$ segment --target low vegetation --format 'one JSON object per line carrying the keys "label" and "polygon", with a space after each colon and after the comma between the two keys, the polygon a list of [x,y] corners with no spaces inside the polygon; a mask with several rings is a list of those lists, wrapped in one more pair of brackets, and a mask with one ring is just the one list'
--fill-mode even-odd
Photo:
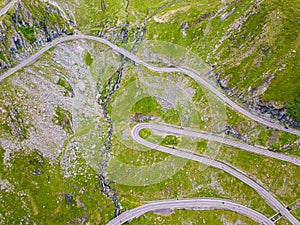
{"label": "low vegetation", "polygon": [[286,107],[290,115],[293,117],[300,123],[300,95],[296,97],[293,103],[289,103]]}
{"label": "low vegetation", "polygon": [[64,88],[65,89],[64,94],[64,96],[72,97],[74,96],[74,92],[72,86],[70,84],[65,78],[62,77],[61,76],[57,82],[57,86],[58,85]]}
{"label": "low vegetation", "polygon": [[72,116],[70,112],[64,109],[59,106],[58,105],[55,109],[55,113],[52,120],[54,124],[56,124],[62,127],[62,129],[71,134],[73,133],[72,122]]}
{"label": "low vegetation", "polygon": [[258,225],[258,223],[242,215],[240,215],[234,212],[222,210],[211,210],[213,211],[208,210],[200,211],[202,210],[197,211],[191,210],[175,210],[170,214],[165,214],[167,215],[156,213],[158,214],[152,213],[147,213],[139,218],[133,220],[129,223],[135,225],[141,224],[150,225],[157,223],[158,224],[236,224],[238,223],[250,225]]}
{"label": "low vegetation", "polygon": [[23,33],[26,38],[26,40],[27,38],[32,45],[36,39],[34,33],[34,28],[29,26],[22,26],[20,27],[19,28],[22,33]]}
{"label": "low vegetation", "polygon": [[140,138],[141,136],[144,140],[145,139],[151,135],[152,133],[153,132],[149,129],[143,129],[139,132]]}
{"label": "low vegetation", "polygon": [[[260,94],[261,99],[267,101],[280,101],[287,109],[290,115],[300,121],[300,96],[299,75],[299,31],[295,28],[299,26],[299,2],[295,0],[290,1],[274,0],[269,1],[241,0],[234,1],[204,0],[179,1],[157,0],[141,2],[137,0],[124,1],[108,0],[103,1],[91,0],[66,1],[56,0],[83,33],[102,36],[127,49],[132,46],[120,41],[123,34],[128,36],[128,41],[132,43],[144,28],[146,39],[176,43],[187,48],[197,54],[214,69],[237,96],[242,96],[248,99],[268,78],[273,77],[266,91]],[[170,162],[168,154],[144,148],[132,140],[128,132],[137,123],[150,121],[151,117],[155,121],[179,125],[184,122],[181,115],[185,113],[180,107],[163,108],[155,96],[144,97],[127,109],[124,103],[132,100],[136,93],[136,87],[127,91],[125,83],[138,80],[138,73],[122,81],[120,88],[112,98],[112,101],[124,97],[123,101],[108,107],[113,123],[114,130],[111,154],[113,160],[136,167],[136,176],[149,176],[149,179],[156,179],[168,169],[175,173],[164,180],[150,185],[124,185],[114,180],[109,180],[112,188],[117,191],[123,211],[140,205],[146,201],[171,198],[196,197],[214,197],[231,199],[261,212],[269,217],[276,214],[254,190],[225,172],[191,161],[187,162],[175,157]],[[0,148],[1,189],[5,187],[0,200],[1,224],[25,223],[30,222],[50,224],[83,223],[104,224],[115,216],[112,202],[101,193],[97,171],[84,165],[85,161],[76,151],[75,173],[71,176],[64,176],[64,170],[60,164],[51,160],[35,149],[21,148],[11,154],[9,161],[4,165],[6,149]],[[225,160],[263,182],[286,205],[299,198],[299,187],[295,184],[299,170],[290,164],[224,147],[218,156],[219,160]],[[67,34],[73,31],[63,19],[57,9],[48,10],[48,4],[37,0],[25,0],[21,2],[30,13],[28,17],[22,12],[18,13],[24,24],[13,19],[18,7],[13,8],[1,18],[5,27],[3,50],[0,54],[1,60],[7,64],[16,62],[10,53],[10,43],[15,33],[15,26],[22,38],[32,45],[44,31],[48,36],[51,31],[66,29]],[[287,152],[299,155],[299,147],[295,144],[298,137],[264,128],[234,112],[229,110],[224,124],[235,128],[249,143],[272,147],[272,151]],[[79,136],[83,139],[82,144],[93,147],[97,155],[105,140],[108,128],[104,121],[93,120],[82,125],[81,133],[75,133],[71,113],[58,104],[51,121],[70,135],[63,147],[62,158],[67,156],[69,144],[78,141]],[[256,223],[240,215],[225,211],[176,211],[173,215],[157,216],[149,213],[138,219],[133,220],[132,224],[173,224],[186,222],[212,224],[241,221],[251,225]],[[118,73],[113,73],[118,64],[113,65],[108,72],[104,68],[98,69],[96,51],[84,49],[81,65],[85,65],[93,70],[95,81],[102,89],[101,97],[109,96],[109,91],[118,79]],[[194,82],[191,86],[195,91],[193,102],[199,110],[199,128],[206,130],[210,127],[211,121],[208,103],[201,88]],[[141,137],[166,146],[181,146],[183,138],[171,135],[156,137],[149,129],[140,130]],[[31,67],[38,71],[44,71],[44,78],[52,77],[57,71],[60,77],[56,84],[62,89],[64,97],[74,97],[74,91],[68,79],[61,76],[67,72],[59,69],[55,71]],[[204,153],[208,145],[208,141],[196,140],[195,147],[198,152]],[[1,130],[8,134],[13,130],[8,123],[0,121]],[[162,162],[168,162],[165,168],[159,171],[151,170],[151,166]],[[103,79],[104,73],[113,74],[110,81]],[[184,163],[179,169],[174,167],[173,163]],[[32,18],[33,24],[29,26],[27,18]],[[125,67],[124,76],[132,70]],[[172,76],[169,74],[160,74],[156,77]],[[21,116],[16,123],[23,124]],[[148,174],[140,174],[148,168]],[[47,65],[57,64],[53,61]],[[298,216],[299,210],[293,213]],[[96,98],[96,93],[90,95]],[[114,109],[118,113],[114,116]]]}
{"label": "low vegetation", "polygon": [[178,138],[176,136],[170,135],[166,135],[162,141],[161,145],[170,146],[172,147],[177,146],[178,142]]}
{"label": "low vegetation", "polygon": [[87,221],[98,224],[106,224],[113,216],[113,207],[105,196],[101,194],[101,189],[96,178],[95,170],[87,169],[86,174],[76,176],[71,178],[67,178],[63,176],[60,166],[58,164],[51,162],[38,151],[34,150],[22,149],[20,152],[14,153],[12,158],[8,163],[13,166],[8,167],[3,164],[4,150],[0,147],[0,163],[1,175],[0,179],[2,191],[0,202],[0,209],[2,216],[0,219],[0,224],[8,224],[21,223],[29,219],[38,224],[65,224],[71,221]]}
{"label": "low vegetation", "polygon": [[90,53],[87,51],[85,54],[84,58],[86,65],[91,66],[93,62],[93,59]]}

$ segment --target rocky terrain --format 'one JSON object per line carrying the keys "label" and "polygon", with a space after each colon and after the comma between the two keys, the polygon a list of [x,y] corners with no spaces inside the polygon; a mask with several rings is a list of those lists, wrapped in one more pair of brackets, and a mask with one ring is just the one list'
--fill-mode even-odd
{"label": "rocky terrain", "polygon": [[[42,2],[37,1],[33,4],[23,1],[15,5],[2,20],[2,50],[0,66],[6,68],[26,57],[45,43],[60,35],[73,33],[72,26],[76,26],[85,32],[107,38],[116,43],[134,42],[139,36],[144,36],[148,39],[164,40],[166,35],[176,43],[190,48],[204,60],[213,67],[220,85],[231,96],[242,101],[252,111],[282,122],[290,126],[299,127],[299,121],[297,122],[285,108],[287,103],[294,104],[294,99],[299,93],[296,87],[289,88],[289,83],[281,80],[286,74],[292,82],[297,80],[296,72],[299,67],[297,60],[299,56],[299,43],[296,38],[299,34],[293,32],[293,27],[298,26],[297,15],[299,11],[298,2],[292,10],[291,4],[275,0],[269,3],[265,1],[231,1],[213,2],[210,8],[195,7],[185,6],[178,2],[172,2],[164,1],[160,4],[150,5],[147,13],[133,2],[127,1],[111,7],[109,2],[104,1],[98,5],[91,1],[83,0],[76,2],[71,0],[68,4],[59,0]],[[187,12],[193,14],[199,11],[199,18],[190,16],[182,17]],[[111,16],[108,20],[102,13],[96,21],[99,10]],[[168,24],[175,31],[165,34],[171,28],[160,30]],[[80,4],[87,4],[90,8],[89,14]],[[138,12],[137,18],[130,18],[132,12]],[[280,95],[276,94],[276,90],[287,93]],[[37,13],[36,6],[44,10]],[[150,30],[156,29],[156,35]],[[274,25],[277,29],[271,29]],[[182,34],[178,37],[177,32]],[[278,55],[282,56],[279,60]]]}
{"label": "rocky terrain", "polygon": [[[124,175],[124,181],[133,167],[138,179],[159,176],[151,170],[150,163],[163,161],[167,155],[145,149],[131,140],[130,129],[138,122],[155,121],[189,126],[193,128],[225,135],[230,138],[270,150],[299,156],[299,137],[264,127],[230,110],[221,102],[220,108],[195,81],[178,73],[155,73],[126,59],[112,51],[106,46],[89,40],[77,40],[58,44],[43,54],[41,58],[7,78],[0,85],[0,211],[0,224],[104,224],[125,210],[157,198],[170,198],[200,196],[224,197],[247,204],[271,217],[274,213],[254,191],[229,175],[211,168],[201,175],[199,165],[190,162],[170,179],[166,179],[162,183],[137,187],[120,183],[108,176],[107,167],[120,176],[123,165],[127,165]],[[79,33],[101,37],[136,54],[145,61],[160,66],[186,66],[200,71],[205,79],[223,89],[224,93],[253,113],[285,124],[287,130],[289,126],[300,128],[300,122],[290,113],[289,106],[295,106],[295,97],[299,95],[299,30],[299,3],[295,0],[288,2],[277,0],[215,0],[211,1],[197,0],[186,1],[160,0],[147,1],[131,0],[118,1],[106,0],[21,0],[0,17],[0,74],[24,60],[48,43],[61,36]],[[267,183],[267,188],[289,207],[298,198],[299,188],[294,182],[298,170],[293,165],[232,149],[202,140],[187,139],[185,147],[203,154],[210,154],[236,165],[247,172],[255,174],[254,178]],[[185,140],[171,135],[157,139],[164,143]],[[135,97],[142,93],[141,89],[153,98],[139,99],[140,103],[135,102]],[[127,85],[132,83],[138,85],[128,89]],[[142,169],[149,172],[140,176]],[[232,219],[224,219],[221,211],[223,223]],[[175,50],[169,46],[176,44]],[[167,168],[173,166],[171,160]],[[213,121],[219,116],[223,119]],[[118,166],[111,166],[116,161]]]}
{"label": "rocky terrain", "polygon": [[62,35],[72,34],[73,30],[69,21],[62,17],[60,10],[52,5],[39,1],[25,1],[18,1],[5,15],[1,16],[0,29],[0,47],[1,51],[0,58],[0,69],[6,69],[25,59],[34,52],[41,48],[45,43],[49,42],[55,38]]}
{"label": "rocky terrain", "polygon": [[[286,124],[287,128],[289,126],[296,128],[300,128],[300,122],[296,120],[293,116],[292,117],[286,108],[285,109],[286,104],[284,102],[270,101],[266,101],[262,100],[259,95],[248,100],[243,96],[238,95],[234,93],[234,90],[223,84],[228,82],[229,81],[225,78],[224,77],[221,81],[219,78],[219,74],[216,74],[216,78],[221,88],[231,96],[231,97],[241,101],[243,106],[250,110],[252,112],[256,114],[268,118],[266,119],[276,120]],[[258,90],[262,87],[255,89]]]}

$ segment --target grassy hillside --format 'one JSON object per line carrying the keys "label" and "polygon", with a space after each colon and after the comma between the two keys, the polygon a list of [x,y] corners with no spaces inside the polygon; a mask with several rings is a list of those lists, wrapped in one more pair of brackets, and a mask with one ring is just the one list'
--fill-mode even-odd
{"label": "grassy hillside", "polygon": [[101,35],[117,43],[126,29],[129,42],[133,42],[144,27],[146,31],[145,39],[152,40],[161,40],[179,44],[190,49],[215,69],[222,85],[230,90],[229,94],[250,101],[266,101],[278,108],[284,107],[288,103],[294,105],[296,97],[300,95],[299,69],[300,53],[300,20],[300,2],[296,0],[289,1],[277,0],[228,0],[224,1],[216,0],[209,1],[205,0],[171,1],[148,1],[141,4],[139,0],[122,1],[104,0],[105,7],[97,1],[91,0],[69,1],[67,5],[63,0],[56,0],[64,7],[67,12],[72,12],[79,28],[85,33],[96,35]]}
{"label": "grassy hillside", "polygon": [[[36,62],[4,80],[0,87],[0,157],[0,216],[0,224],[34,223],[41,224],[104,224],[115,216],[113,201],[103,194],[98,174],[106,150],[107,136],[110,130],[99,102],[101,95],[109,95],[118,77],[117,71],[123,72],[122,80],[107,109],[114,127],[108,173],[111,188],[117,191],[119,205],[121,212],[155,199],[199,197],[215,197],[229,199],[248,206],[270,217],[275,213],[254,190],[225,172],[212,168],[205,168],[191,161],[162,181],[143,186],[125,184],[111,179],[110,169],[125,180],[132,177],[155,179],[173,167],[165,153],[146,149],[130,139],[130,129],[138,122],[151,120],[180,125],[186,120],[181,115],[191,111],[189,107],[182,109],[188,98],[180,97],[183,91],[191,97],[192,123],[197,128],[211,131],[214,116],[204,91],[195,81],[179,74],[157,74],[123,60],[106,46],[88,40],[78,40],[60,44],[47,52]],[[1,16],[0,60],[1,72],[26,58],[49,41],[61,35],[68,35],[74,31],[103,37],[124,48],[140,47],[138,41],[154,40],[175,43],[190,50],[215,71],[220,83],[234,98],[238,97],[244,101],[267,101],[279,108],[286,107],[292,116],[300,120],[300,65],[300,2],[296,0],[154,0],[147,1],[135,0],[54,0],[48,1],[24,0],[10,9],[6,15]],[[228,147],[217,148],[216,157],[231,163],[257,180],[264,182],[267,188],[286,206],[291,206],[299,197],[299,186],[295,181],[299,171],[298,167],[270,158],[258,156]],[[227,132],[228,137],[234,139],[241,135],[247,143],[298,156],[300,142],[298,137],[263,127],[229,109],[224,110],[228,114],[220,126],[229,127],[238,135],[234,136]],[[132,222],[138,224],[192,222],[198,224],[243,221],[248,224],[255,223],[241,216],[227,211],[204,212],[176,211],[173,215],[164,217],[148,214]],[[205,154],[207,149],[214,151],[214,144],[201,140],[193,140],[172,136],[161,137],[148,130],[143,130],[140,135],[167,146],[193,146],[196,151]],[[127,108],[138,96],[143,94],[141,90],[151,91],[152,95],[143,97]],[[166,168],[157,170],[154,164],[166,161]]]}
{"label": "grassy hillside", "polygon": [[[277,101],[285,103],[293,103],[296,96],[300,95],[299,69],[300,53],[299,45],[300,41],[300,2],[296,0],[289,1],[275,0],[254,0],[200,1],[193,0],[183,1],[150,1],[140,4],[140,0],[124,1],[105,0],[103,1],[87,0],[71,1],[55,0],[82,32],[94,35],[100,34],[115,42],[119,41],[122,30],[127,29],[129,42],[133,42],[136,36],[145,24],[146,32],[146,39],[167,41],[179,44],[191,49],[210,65],[214,66],[215,72],[219,73],[220,79],[224,85],[232,90],[231,94],[242,95],[247,99],[258,97],[266,101]],[[35,40],[33,27],[19,27],[20,32],[31,41]],[[35,1],[28,9],[38,18],[46,13],[36,11],[34,7],[41,4]],[[52,16],[48,19],[54,23],[62,23]],[[29,7],[25,0],[24,5]]]}

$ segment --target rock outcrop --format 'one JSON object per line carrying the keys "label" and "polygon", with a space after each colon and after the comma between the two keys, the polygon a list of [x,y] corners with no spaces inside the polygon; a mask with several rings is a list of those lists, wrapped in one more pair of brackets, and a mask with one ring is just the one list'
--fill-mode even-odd
{"label": "rock outcrop", "polygon": [[[260,95],[254,96],[250,100],[246,100],[246,98],[242,95],[238,95],[234,90],[229,88],[228,84],[228,80],[224,78],[222,79],[219,78],[219,74],[216,74],[216,78],[218,83],[220,87],[232,97],[233,97],[242,101],[245,107],[249,109],[252,112],[256,114],[262,115],[265,117],[277,120],[295,128],[300,128],[300,124],[295,119],[290,116],[285,108],[285,104],[273,101],[269,101],[267,102],[260,99]],[[259,92],[259,89],[255,91]],[[266,87],[261,87],[264,88]]]}
{"label": "rock outcrop", "polygon": [[65,20],[58,9],[51,5],[41,2],[33,3],[25,0],[17,3],[1,18],[0,25],[0,69],[5,69],[11,67],[15,64],[25,59],[34,52],[40,48],[46,43],[59,36],[73,32],[69,21]]}

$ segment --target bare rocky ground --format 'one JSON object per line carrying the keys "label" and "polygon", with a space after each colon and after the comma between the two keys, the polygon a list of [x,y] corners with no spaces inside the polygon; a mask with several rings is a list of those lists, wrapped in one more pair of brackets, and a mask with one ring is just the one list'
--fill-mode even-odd
{"label": "bare rocky ground", "polygon": [[139,75],[139,81],[147,93],[151,96],[155,96],[157,100],[163,108],[165,110],[171,109],[175,109],[179,105],[184,105],[189,102],[192,103],[192,98],[195,93],[195,89],[191,88],[188,79],[174,74],[170,74],[166,77],[154,76],[148,73],[140,67],[136,70]]}
{"label": "bare rocky ground", "polygon": [[[5,102],[9,108],[1,108],[3,118],[8,121],[8,125],[12,127],[13,139],[4,133],[0,140],[2,146],[6,151],[5,158],[7,163],[13,151],[36,148],[54,161],[59,162],[65,177],[88,174],[85,169],[77,166],[83,162],[79,159],[85,158],[87,164],[96,168],[105,150],[102,145],[108,130],[103,119],[102,111],[97,102],[98,97],[97,85],[103,85],[112,68],[116,68],[119,62],[113,60],[110,69],[102,56],[107,55],[107,50],[96,45],[83,41],[64,43],[54,49],[50,56],[39,60],[36,64],[25,69],[19,74],[13,77],[3,89],[4,97],[0,100]],[[191,99],[196,90],[188,85],[188,79],[178,76],[169,77],[169,83],[164,82],[164,78],[158,77],[154,78],[143,71],[137,71],[144,75],[139,75],[140,81],[150,94],[155,96],[165,110],[174,108],[178,105],[186,106],[186,101]],[[66,131],[60,125],[53,122],[57,105],[71,113],[71,132]],[[211,174],[209,187],[223,195],[224,191],[215,174]],[[73,89],[66,94],[66,88],[56,85],[63,77]],[[11,192],[14,187],[7,180],[0,180],[0,187]],[[84,59],[87,51],[91,52],[94,58],[94,62],[89,68]],[[208,122],[211,116],[206,106],[201,120]],[[184,36],[189,24],[182,26]],[[223,14],[222,19],[226,19],[230,14]],[[169,67],[173,62],[164,61]],[[10,100],[15,93],[18,98]],[[72,17],[68,9],[66,15]],[[183,96],[181,90],[185,90],[185,94]],[[54,0],[46,2],[53,4]],[[101,77],[96,76],[101,73]]]}
{"label": "bare rocky ground", "polygon": [[[99,149],[101,149],[101,140],[105,135],[105,126],[101,109],[97,102],[98,93],[97,90],[97,83],[102,83],[99,74],[90,72],[103,72],[104,74],[108,67],[101,67],[101,55],[108,54],[106,48],[100,45],[84,41],[76,41],[62,44],[57,47],[33,65],[26,68],[22,71],[11,77],[1,86],[1,92],[5,96],[12,96],[14,92],[17,97],[13,99],[13,103],[19,112],[22,112],[22,122],[27,125],[27,137],[17,139],[17,136],[10,136],[9,133],[1,133],[1,144],[5,151],[5,162],[9,161],[10,153],[22,149],[30,150],[35,149],[41,151],[43,155],[55,161],[60,161],[62,167],[65,171],[65,176],[76,175],[76,170],[77,158],[83,157],[87,160],[87,164],[92,163],[95,167],[100,159]],[[58,125],[53,122],[55,111],[58,106],[70,113],[72,118],[71,125],[72,133],[68,132]],[[98,63],[97,68],[87,66],[84,58],[88,51],[93,54],[97,52],[99,59],[95,58]],[[67,81],[71,87],[73,94],[71,95],[66,94],[65,88],[57,84],[60,78]],[[1,111],[1,118],[5,119],[9,125],[14,126],[9,120],[9,112],[3,108]],[[6,103],[8,97],[4,97],[1,100]],[[118,63],[111,59],[112,63]],[[47,57],[50,53],[51,57]]]}

